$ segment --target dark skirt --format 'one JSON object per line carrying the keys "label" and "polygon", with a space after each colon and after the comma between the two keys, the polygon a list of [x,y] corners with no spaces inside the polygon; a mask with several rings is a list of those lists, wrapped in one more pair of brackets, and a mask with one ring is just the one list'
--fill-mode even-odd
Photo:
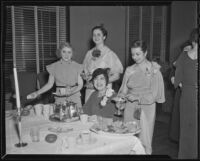
{"label": "dark skirt", "polygon": [[180,128],[180,99],[181,91],[180,87],[178,87],[175,92],[173,104],[173,108],[172,110],[170,123],[169,134],[169,138],[173,141],[179,142]]}

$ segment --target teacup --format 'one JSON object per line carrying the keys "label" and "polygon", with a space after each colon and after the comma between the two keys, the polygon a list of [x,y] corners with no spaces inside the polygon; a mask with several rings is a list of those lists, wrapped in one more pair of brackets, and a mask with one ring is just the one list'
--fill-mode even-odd
{"label": "teacup", "polygon": [[39,127],[32,127],[30,130],[30,134],[32,142],[39,142],[40,140],[40,131]]}
{"label": "teacup", "polygon": [[81,134],[82,141],[85,145],[86,144],[90,143],[91,139],[91,135],[90,131],[82,131]]}
{"label": "teacup", "polygon": [[81,122],[85,124],[86,123],[88,122],[88,115],[86,114],[81,114],[80,117]]}
{"label": "teacup", "polygon": [[43,105],[43,115],[45,119],[49,119],[50,111],[50,105],[46,104],[47,105]]}
{"label": "teacup", "polygon": [[55,114],[54,113],[55,105],[53,104],[49,104],[50,108],[49,106],[49,115]]}
{"label": "teacup", "polygon": [[43,105],[44,104],[38,104],[34,105],[35,114],[38,116],[41,116],[42,115]]}

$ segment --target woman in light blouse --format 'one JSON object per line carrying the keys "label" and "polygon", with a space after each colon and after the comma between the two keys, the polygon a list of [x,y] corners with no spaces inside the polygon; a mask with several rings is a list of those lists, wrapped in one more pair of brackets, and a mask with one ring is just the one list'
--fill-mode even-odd
{"label": "woman in light blouse", "polygon": [[84,70],[84,74],[83,78],[87,81],[86,87],[86,91],[85,102],[86,102],[91,94],[95,91],[92,83],[88,83],[91,78],[93,71],[98,68],[110,68],[109,79],[109,86],[112,86],[112,83],[120,78],[120,74],[123,73],[123,67],[119,59],[115,53],[107,46],[105,45],[105,41],[107,37],[107,33],[106,29],[102,26],[95,26],[92,30],[92,37],[94,44],[95,42],[95,47],[91,49],[87,52],[83,62]]}
{"label": "woman in light blouse", "polygon": [[[132,66],[127,67],[124,75],[122,84],[118,94],[117,98],[124,98],[124,100],[127,100],[125,104],[124,115],[124,121],[126,122],[133,121],[138,119],[140,120],[141,130],[139,136],[145,148],[147,154],[152,154],[152,140],[155,120],[156,108],[156,102],[161,103],[165,102],[164,88],[164,84],[162,75],[160,71],[160,66],[155,62],[150,61],[146,59],[147,53],[147,47],[145,41],[139,40],[134,42],[131,48],[132,59],[136,62]],[[141,115],[140,112],[136,115],[136,111],[141,111]]]}
{"label": "woman in light blouse", "polygon": [[27,98],[33,99],[37,97],[39,95],[46,92],[47,91],[52,88],[54,83],[56,83],[56,91],[55,102],[58,103],[63,103],[67,100],[76,103],[78,107],[82,107],[80,90],[82,89],[83,85],[83,81],[80,75],[83,69],[81,64],[79,64],[71,59],[73,55],[73,51],[72,47],[69,43],[65,42],[60,44],[59,49],[58,49],[56,54],[58,58],[60,58],[61,59],[51,64],[46,67],[48,72],[49,72],[49,78],[47,84],[46,84],[40,89],[28,95]]}

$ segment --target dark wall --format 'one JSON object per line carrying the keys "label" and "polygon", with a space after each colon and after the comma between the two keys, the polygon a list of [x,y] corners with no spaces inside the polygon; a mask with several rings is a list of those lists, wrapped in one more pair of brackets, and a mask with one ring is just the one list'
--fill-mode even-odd
{"label": "dark wall", "polygon": [[170,60],[173,61],[177,56],[180,52],[180,45],[188,39],[190,33],[193,28],[197,27],[197,2],[193,1],[173,1],[171,7],[171,26],[170,31],[171,29],[170,40]]}
{"label": "dark wall", "polygon": [[[125,6],[70,6],[70,41],[73,46],[75,50],[74,59],[81,64],[83,60],[88,49],[90,48],[91,32],[92,27],[103,23],[108,31],[108,37],[105,43],[113,50],[114,50],[119,57],[123,65],[125,65],[125,56],[126,48],[125,50],[126,42],[126,34],[125,30],[126,26],[126,11]],[[187,40],[191,31],[197,24],[197,1],[174,1],[171,3],[170,32],[170,43],[169,56],[171,62],[174,58],[180,53],[180,46],[183,42]]]}
{"label": "dark wall", "polygon": [[89,43],[91,39],[91,30],[94,26],[99,25],[103,23],[105,27],[108,31],[108,36],[106,42],[107,45],[114,51],[115,51],[118,56],[123,64],[124,66],[125,60],[125,7],[115,6],[74,6],[70,7],[70,41],[75,50],[74,58],[77,62],[82,63],[83,60],[88,49],[90,49],[90,43]]}

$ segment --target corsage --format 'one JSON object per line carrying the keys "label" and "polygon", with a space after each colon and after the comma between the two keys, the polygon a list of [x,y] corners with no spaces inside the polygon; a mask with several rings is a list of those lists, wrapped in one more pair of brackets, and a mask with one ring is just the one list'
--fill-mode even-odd
{"label": "corsage", "polygon": [[105,106],[107,103],[109,97],[110,97],[114,94],[114,90],[113,89],[109,87],[108,89],[107,87],[105,94],[102,99],[100,103],[101,106]]}

